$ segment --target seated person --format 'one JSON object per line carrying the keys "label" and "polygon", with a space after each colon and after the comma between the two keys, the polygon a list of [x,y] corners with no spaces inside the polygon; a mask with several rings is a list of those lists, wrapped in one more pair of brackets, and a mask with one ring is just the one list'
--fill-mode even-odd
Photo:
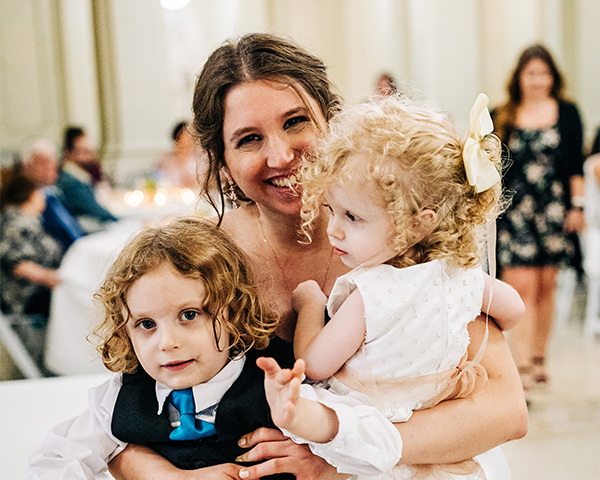
{"label": "seated person", "polygon": [[190,188],[196,192],[199,190],[198,177],[199,173],[198,169],[201,164],[199,155],[193,138],[189,131],[187,122],[180,122],[174,128],[172,133],[173,145],[173,151],[167,153],[159,160],[155,166],[155,170],[157,182],[168,187],[181,188]]}
{"label": "seated person", "polygon": [[50,293],[60,282],[58,270],[62,256],[62,249],[58,242],[43,229],[41,222],[41,215],[45,207],[45,197],[29,178],[16,174],[2,187],[2,215],[0,221],[0,277],[2,284],[0,295],[3,313],[15,315],[14,327],[35,361],[43,368],[43,352],[46,324],[49,313]]}
{"label": "seated person", "polygon": [[62,202],[60,193],[54,185],[58,175],[58,165],[56,157],[56,147],[50,140],[42,137],[32,137],[25,142],[21,151],[21,157],[19,162],[2,170],[1,184],[3,188],[14,175],[23,175],[34,183],[37,189],[42,189],[46,199],[46,207],[42,215],[42,223],[44,230],[60,243],[64,252],[75,240],[85,235],[85,231],[81,227],[76,218],[71,215]]}
{"label": "seated person", "polygon": [[72,159],[84,169],[88,172],[92,184],[96,187],[108,182],[107,176],[103,170],[100,160],[94,151],[88,147],[86,131],[82,128],[77,126],[67,126],[64,132],[63,145],[63,162],[68,158]]}
{"label": "seated person", "polygon": [[63,147],[63,164],[57,180],[56,185],[62,194],[63,202],[68,211],[79,220],[85,230],[89,233],[102,230],[107,222],[113,222],[117,220],[115,216],[97,202],[95,193],[94,178],[85,167],[97,160],[88,146],[87,137],[84,130],[78,127],[68,127],[65,133],[65,143]]}

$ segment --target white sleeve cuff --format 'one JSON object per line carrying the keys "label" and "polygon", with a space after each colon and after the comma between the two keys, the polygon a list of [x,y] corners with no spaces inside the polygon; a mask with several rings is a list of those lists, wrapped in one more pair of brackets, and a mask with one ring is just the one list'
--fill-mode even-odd
{"label": "white sleeve cuff", "polygon": [[339,425],[338,433],[332,441],[324,444],[307,442],[284,431],[284,433],[297,443],[308,443],[311,451],[336,467],[339,473],[371,475],[377,475],[390,470],[397,464],[401,456],[402,448],[402,441],[399,433],[392,423],[383,416],[376,408],[362,404],[358,400],[348,397],[336,395],[326,390],[308,385],[301,385],[301,397],[320,402],[335,411],[338,417]]}

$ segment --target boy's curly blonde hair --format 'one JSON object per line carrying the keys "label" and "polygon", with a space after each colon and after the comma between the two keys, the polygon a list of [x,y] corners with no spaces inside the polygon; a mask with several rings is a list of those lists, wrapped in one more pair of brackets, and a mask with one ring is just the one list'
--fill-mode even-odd
{"label": "boy's curly blonde hair", "polygon": [[197,217],[182,217],[160,226],[147,228],[139,232],[124,248],[109,270],[105,280],[94,298],[105,308],[105,318],[94,333],[100,340],[97,347],[105,366],[111,371],[130,373],[137,370],[139,363],[126,329],[129,313],[126,298],[134,282],[147,273],[166,263],[183,276],[201,281],[206,293],[202,308],[213,318],[213,328],[224,328],[229,334],[230,358],[242,354],[252,347],[262,349],[266,347],[278,324],[278,316],[261,298],[249,265],[242,251],[216,226]]}
{"label": "boy's curly blonde hair", "polygon": [[[398,255],[386,263],[402,267],[437,259],[444,258],[452,265],[470,268],[479,265],[478,228],[497,216],[501,194],[500,183],[479,194],[467,181],[462,152],[464,142],[458,138],[449,116],[401,97],[374,98],[370,102],[346,109],[330,122],[331,134],[322,142],[315,156],[306,159],[301,174],[303,188],[302,231],[310,242],[312,227],[320,212],[325,192],[330,186],[348,183],[359,183],[361,188],[370,189],[374,200],[387,209],[394,224],[394,246]],[[416,236],[414,225],[418,214],[427,208],[436,212],[434,223],[423,238]],[[501,170],[501,149],[499,139],[489,134],[482,141],[482,145],[497,168]]]}

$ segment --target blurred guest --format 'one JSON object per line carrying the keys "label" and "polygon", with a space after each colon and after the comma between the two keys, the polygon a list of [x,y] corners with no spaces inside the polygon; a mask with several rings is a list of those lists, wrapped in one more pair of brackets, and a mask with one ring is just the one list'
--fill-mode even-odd
{"label": "blurred guest", "polygon": [[388,73],[382,73],[379,77],[376,84],[376,88],[375,95],[384,96],[389,96],[394,95],[398,93],[398,89],[396,81],[392,75]]}
{"label": "blurred guest", "polygon": [[198,174],[198,168],[200,164],[200,156],[192,136],[189,131],[187,122],[180,122],[174,128],[172,132],[173,150],[165,154],[155,165],[155,169],[158,183],[170,187],[189,188],[195,191],[199,191]]}
{"label": "blurred guest", "polygon": [[75,216],[86,231],[90,233],[96,231],[102,230],[108,222],[113,222],[118,219],[97,201],[94,188],[97,178],[85,168],[90,168],[94,171],[93,165],[97,164],[97,160],[93,152],[89,147],[86,133],[81,127],[68,127],[65,131],[63,150],[63,163],[56,184],[62,193],[64,204],[71,214]]}
{"label": "blurred guest", "polygon": [[88,145],[88,141],[86,132],[82,127],[70,126],[65,128],[64,134],[62,158],[62,162],[72,161],[88,172],[92,185],[97,186],[103,182],[107,181],[106,176],[102,169],[100,160],[94,151]]}
{"label": "blurred guest", "polygon": [[42,189],[46,198],[46,207],[42,215],[42,222],[44,229],[60,243],[64,251],[77,239],[86,234],[78,222],[63,205],[60,193],[54,185],[58,175],[58,166],[56,156],[56,147],[50,140],[42,137],[32,137],[25,142],[21,150],[21,162],[2,171],[2,188],[14,175],[21,174],[33,182],[37,189]]}
{"label": "blurred guest", "polygon": [[508,101],[495,112],[495,127],[500,138],[508,146],[513,164],[505,174],[505,188],[515,192],[510,207],[498,221],[498,259],[503,279],[517,289],[526,304],[527,318],[512,331],[511,343],[514,359],[520,370],[524,388],[545,384],[548,380],[544,364],[554,318],[554,297],[558,270],[562,264],[582,268],[577,234],[584,226],[584,207],[583,146],[582,126],[577,107],[563,97],[563,78],[549,52],[544,46],[534,45],[523,52],[508,84]]}
{"label": "blurred guest", "polygon": [[0,295],[2,312],[15,315],[13,326],[36,362],[42,367],[46,324],[49,313],[51,290],[60,283],[58,269],[62,256],[61,245],[42,228],[41,215],[45,208],[45,197],[32,180],[20,174],[14,174],[3,187],[1,194],[2,215],[0,221],[0,276],[2,287]]}
{"label": "blurred guest", "polygon": [[594,140],[591,147],[590,156],[595,154],[600,153],[600,126],[597,130]]}

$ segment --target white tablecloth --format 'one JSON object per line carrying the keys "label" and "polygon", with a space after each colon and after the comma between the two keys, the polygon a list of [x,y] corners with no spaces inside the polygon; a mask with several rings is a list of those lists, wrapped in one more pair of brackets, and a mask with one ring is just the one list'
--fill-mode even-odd
{"label": "white tablecloth", "polygon": [[[109,373],[101,374],[0,382],[0,478],[8,480],[25,480],[28,459],[34,449],[38,447],[51,427],[82,412],[88,406],[87,395],[88,389],[100,384],[109,377]],[[104,473],[100,478],[106,479],[113,478]]]}
{"label": "white tablecloth", "polygon": [[50,318],[48,325],[45,365],[52,371],[61,375],[85,374],[105,371],[93,344],[87,338],[102,318],[102,310],[94,303],[93,296],[101,284],[110,265],[131,236],[145,225],[159,222],[167,216],[173,216],[190,213],[195,209],[197,214],[208,216],[210,211],[205,204],[197,206],[180,203],[172,203],[161,208],[136,210],[129,209],[127,218],[112,225],[105,231],[83,237],[75,242],[66,253],[60,268],[61,284],[53,291]]}

